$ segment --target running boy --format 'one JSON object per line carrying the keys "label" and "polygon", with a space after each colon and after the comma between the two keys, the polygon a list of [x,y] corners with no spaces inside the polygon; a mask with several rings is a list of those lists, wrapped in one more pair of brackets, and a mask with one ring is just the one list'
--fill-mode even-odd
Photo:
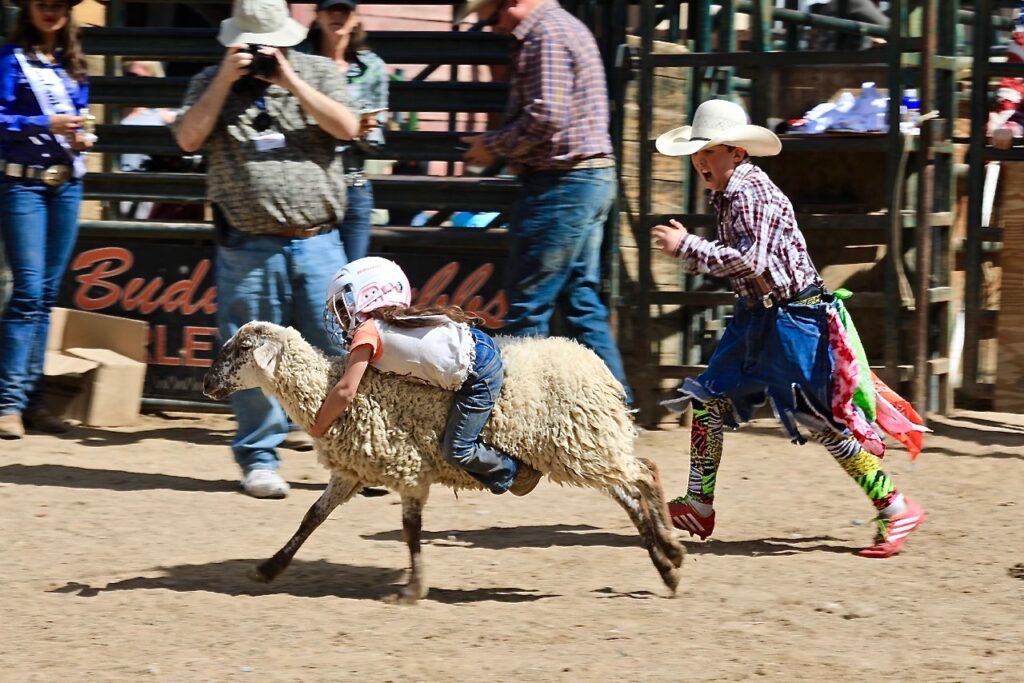
{"label": "running boy", "polygon": [[456,392],[441,447],[447,462],[468,472],[496,495],[509,491],[522,497],[534,489],[542,473],[481,440],[480,436],[500,392],[504,376],[501,354],[490,337],[468,323],[473,319],[458,306],[412,307],[408,277],[396,263],[379,257],[367,257],[351,262],[335,274],[329,287],[325,315],[329,325],[339,328],[348,346],[349,358],[345,373],[327,395],[309,432],[314,437],[322,437],[333,421],[350,407],[367,366]]}
{"label": "running boy", "polygon": [[679,391],[694,403],[688,493],[669,504],[674,526],[706,540],[715,527],[714,490],[722,451],[724,423],[734,427],[752,417],[755,407],[768,399],[793,442],[804,443],[798,425],[805,426],[865,492],[877,510],[875,544],[858,552],[864,557],[888,557],[899,552],[908,536],[925,521],[925,513],[917,503],[898,491],[873,457],[833,413],[833,355],[830,351],[829,309],[834,303],[809,255],[789,200],[761,169],[750,162],[750,156],[772,156],[781,152],[781,142],[770,130],[750,124],[741,106],[724,100],[707,100],[697,108],[691,125],[671,130],[657,138],[657,150],[669,156],[691,155],[692,164],[712,191],[712,204],[716,214],[718,240],[709,241],[691,233],[678,221],[654,227],[652,236],[659,249],[682,260],[687,271],[727,278],[738,298],[732,318],[703,375],[685,381]]}

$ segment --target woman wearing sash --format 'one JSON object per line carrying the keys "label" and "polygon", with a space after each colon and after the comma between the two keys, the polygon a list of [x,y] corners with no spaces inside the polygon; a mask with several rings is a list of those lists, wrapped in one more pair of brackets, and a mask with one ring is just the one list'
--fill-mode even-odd
{"label": "woman wearing sash", "polygon": [[14,439],[23,436],[26,428],[49,433],[61,433],[67,427],[43,408],[41,381],[50,314],[76,240],[85,166],[83,153],[96,138],[84,130],[85,117],[78,114],[88,107],[88,87],[85,65],[81,52],[77,27],[71,17],[71,7],[80,0],[22,0],[16,25],[0,53],[0,227],[13,279],[13,293],[0,321],[0,438]]}

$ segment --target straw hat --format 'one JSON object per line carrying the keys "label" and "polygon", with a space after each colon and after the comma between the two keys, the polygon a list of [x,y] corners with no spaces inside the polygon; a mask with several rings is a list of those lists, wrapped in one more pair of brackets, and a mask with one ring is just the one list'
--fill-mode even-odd
{"label": "straw hat", "polygon": [[669,156],[680,156],[693,154],[707,147],[723,144],[742,147],[752,156],[772,156],[781,152],[781,142],[773,132],[763,127],[749,124],[747,115],[741,106],[727,100],[713,99],[701,103],[694,114],[692,126],[684,126],[670,130],[657,138],[656,145],[658,151]]}
{"label": "straw hat", "polygon": [[290,17],[286,0],[235,0],[231,18],[222,21],[218,40],[222,45],[227,46],[238,43],[251,43],[276,47],[291,47],[304,40],[308,32],[307,28]]}
{"label": "straw hat", "polygon": [[453,23],[458,23],[462,21],[470,14],[474,13],[488,5],[497,3],[499,0],[468,0],[456,13],[453,19]]}

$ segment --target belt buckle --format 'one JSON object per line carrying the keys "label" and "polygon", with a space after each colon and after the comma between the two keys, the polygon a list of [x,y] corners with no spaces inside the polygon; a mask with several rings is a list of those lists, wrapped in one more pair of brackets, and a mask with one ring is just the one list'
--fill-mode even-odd
{"label": "belt buckle", "polygon": [[69,167],[61,165],[55,165],[45,168],[39,176],[41,181],[48,186],[55,187],[60,185],[69,179],[70,175],[70,171]]}

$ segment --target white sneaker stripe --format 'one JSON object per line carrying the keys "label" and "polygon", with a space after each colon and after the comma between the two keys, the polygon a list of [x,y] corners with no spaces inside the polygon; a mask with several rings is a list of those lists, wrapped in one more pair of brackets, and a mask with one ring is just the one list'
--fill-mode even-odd
{"label": "white sneaker stripe", "polygon": [[890,528],[893,529],[901,529],[916,526],[918,522],[919,518],[915,518],[903,520],[899,520],[895,522],[892,522]]}
{"label": "white sneaker stripe", "polygon": [[673,516],[673,520],[684,526],[688,530],[696,532],[700,532],[704,531],[704,527],[691,514],[687,513],[688,514]]}

